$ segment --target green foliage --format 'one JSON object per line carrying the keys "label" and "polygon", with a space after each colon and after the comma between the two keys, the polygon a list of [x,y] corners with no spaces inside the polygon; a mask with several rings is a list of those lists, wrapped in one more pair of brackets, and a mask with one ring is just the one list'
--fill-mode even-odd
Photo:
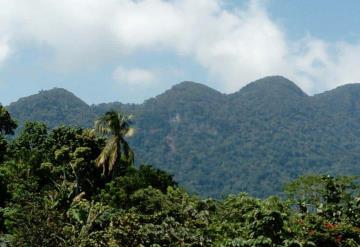
{"label": "green foliage", "polygon": [[182,83],[151,100],[146,101],[135,114],[135,127],[139,130],[131,142],[140,161],[144,160],[159,168],[172,173],[179,184],[201,196],[221,198],[230,193],[245,191],[254,196],[263,197],[275,194],[280,195],[283,184],[304,174],[320,174],[345,175],[360,174],[358,163],[360,151],[360,124],[359,105],[360,89],[359,85],[350,85],[314,96],[307,96],[296,85],[282,77],[268,77],[252,83],[232,95],[225,95],[195,83]]}
{"label": "green foliage", "polygon": [[4,160],[7,153],[8,144],[4,136],[5,135],[9,135],[14,134],[14,130],[17,126],[16,122],[12,119],[8,111],[0,104],[0,236],[1,236],[5,228],[4,223],[4,219],[2,210],[5,205],[6,202],[9,198],[9,194],[7,186],[7,179],[4,173],[2,172],[1,171]]}
{"label": "green foliage", "polygon": [[8,200],[10,195],[9,194],[7,188],[7,182],[5,177],[3,173],[2,175],[0,172],[0,237],[5,228],[4,224],[4,220],[2,212],[1,212],[4,206],[5,206],[5,202]]}
{"label": "green foliage", "polygon": [[307,176],[305,177],[301,177],[297,180],[288,184],[285,188],[285,192],[288,196],[292,204],[297,207],[300,213],[304,214],[314,212],[320,214],[332,223],[336,223],[344,217],[356,224],[360,218],[355,214],[359,211],[355,202],[350,199],[360,193],[360,188],[355,181],[356,177],[339,177],[335,178],[330,176]]}
{"label": "green foliage", "polygon": [[1,164],[4,160],[4,157],[7,151],[7,141],[5,139],[1,134],[0,137],[0,162]]}
{"label": "green foliage", "polygon": [[127,167],[133,165],[134,161],[134,154],[128,143],[124,138],[131,136],[134,128],[130,127],[131,123],[131,117],[119,112],[109,111],[102,117],[98,119],[95,123],[95,130],[100,134],[109,136],[107,140],[106,144],[102,151],[96,160],[96,166],[103,168],[103,175],[111,175],[115,173],[123,172]]}
{"label": "green foliage", "polygon": [[173,174],[179,184],[191,192],[204,197],[222,198],[231,193],[247,192],[251,195],[264,198],[275,193],[279,196],[285,183],[302,175],[311,174],[351,175],[360,173],[358,162],[360,158],[360,107],[359,103],[360,91],[359,84],[348,85],[314,96],[307,96],[294,83],[280,76],[272,76],[251,83],[234,94],[225,95],[203,85],[191,82],[183,82],[162,94],[139,105],[126,105],[119,103],[102,104],[89,106],[72,94],[62,89],[43,91],[36,95],[21,99],[7,107],[20,124],[27,120],[38,120],[46,123],[51,129],[62,124],[68,124],[91,128],[96,118],[113,109],[117,110],[121,108],[126,112],[134,115],[134,124],[137,134],[128,141],[136,154],[137,163],[147,163]]}
{"label": "green foliage", "polygon": [[10,148],[11,156],[19,162],[27,162],[34,165],[39,165],[44,160],[46,156],[48,151],[47,146],[47,128],[45,124],[38,122],[25,122],[24,127],[16,139],[12,144]]}
{"label": "green foliage", "polygon": [[8,111],[0,104],[0,164],[2,163],[6,154],[7,150],[7,142],[5,138],[4,139],[4,135],[10,135],[14,134],[14,130],[17,126],[16,122],[12,119]]}
{"label": "green foliage", "polygon": [[0,104],[0,135],[4,135],[14,134],[14,129],[16,129],[17,125],[16,123],[11,117],[8,111]]}
{"label": "green foliage", "polygon": [[132,203],[132,195],[139,190],[148,188],[149,186],[157,190],[161,193],[166,193],[169,186],[170,187],[175,187],[177,183],[175,183],[170,175],[164,172],[154,168],[150,166],[143,165],[136,169],[133,167],[128,168],[125,173],[106,184],[105,188],[101,192],[101,200],[114,207],[119,208],[130,208],[138,203]]}
{"label": "green foliage", "polygon": [[203,199],[190,194],[178,187],[172,176],[165,172],[147,165],[136,166],[127,163],[122,172],[105,176],[96,164],[97,159],[108,143],[101,137],[96,136],[92,130],[63,126],[49,131],[45,125],[37,122],[27,122],[22,131],[9,145],[9,154],[0,166],[0,245],[4,240],[11,246],[71,246],[90,247],[94,246],[127,247],[152,246],[169,247],[185,246],[253,247],[352,247],[360,245],[360,211],[359,186],[355,177],[314,176],[302,177],[286,186],[287,198],[271,197],[264,199],[258,199],[245,194],[231,195],[221,200]]}
{"label": "green foliage", "polygon": [[37,94],[29,97],[19,99],[16,103],[12,103],[8,107],[9,112],[22,123],[26,121],[41,121],[51,128],[57,127],[61,125],[74,125],[87,127],[91,127],[96,116],[93,113],[85,102],[79,99],[71,93],[63,89],[55,88],[48,91],[41,91]]}

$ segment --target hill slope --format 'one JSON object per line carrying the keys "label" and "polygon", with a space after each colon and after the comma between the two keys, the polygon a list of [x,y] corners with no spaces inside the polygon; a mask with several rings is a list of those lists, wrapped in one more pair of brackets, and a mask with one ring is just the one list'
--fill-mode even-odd
{"label": "hill slope", "polygon": [[21,122],[28,120],[32,120],[43,121],[51,128],[61,124],[70,125],[88,126],[92,125],[91,120],[96,117],[88,105],[83,101],[67,90],[59,88],[55,88],[47,91],[41,91],[37,94],[19,99],[17,102],[12,103],[7,107],[13,116]]}
{"label": "hill slope", "polygon": [[138,161],[149,163],[173,173],[178,181],[187,188],[202,195],[217,197],[230,193],[246,191],[256,196],[266,196],[280,191],[284,182],[300,175],[315,172],[360,175],[360,84],[347,85],[315,96],[308,96],[292,82],[280,76],[273,76],[264,78],[249,84],[234,94],[225,95],[203,85],[191,82],[180,83],[162,94],[139,105],[124,105],[120,103],[113,103],[89,106],[70,93],[62,91],[67,96],[66,101],[52,90],[22,99],[8,107],[13,116],[21,120],[30,119],[42,120],[53,126],[63,123],[90,126],[95,117],[112,108],[121,108],[134,114],[137,133],[130,142],[136,151]]}

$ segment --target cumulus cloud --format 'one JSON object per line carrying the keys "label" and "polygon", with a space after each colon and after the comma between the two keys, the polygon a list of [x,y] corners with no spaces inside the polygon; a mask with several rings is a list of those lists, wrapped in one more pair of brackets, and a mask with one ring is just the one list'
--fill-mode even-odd
{"label": "cumulus cloud", "polygon": [[286,64],[284,58],[287,54],[287,46],[281,30],[269,19],[264,8],[256,1],[251,1],[246,9],[230,12],[221,8],[221,1],[209,0],[192,1],[188,0],[176,1],[145,0],[145,1],[130,2],[118,12],[118,21],[114,26],[114,30],[120,42],[128,51],[139,49],[170,49],[182,56],[190,56],[209,71],[214,78],[219,77],[222,82],[221,89],[229,92],[237,89],[245,83],[260,77],[279,72]]}
{"label": "cumulus cloud", "polygon": [[22,0],[0,0],[0,20],[1,24],[0,33],[0,38],[3,32],[9,37],[9,41],[13,46],[18,47],[24,44],[37,46],[43,49],[49,49],[55,54],[55,63],[65,69],[73,68],[82,68],[90,63],[100,63],[109,58],[113,51],[115,42],[109,29],[111,25],[114,14],[112,12],[119,7],[114,5],[115,1],[106,1],[90,0],[76,0],[78,1],[64,0],[60,1],[54,0],[36,0],[32,1]]}
{"label": "cumulus cloud", "polygon": [[360,43],[356,43],[352,44],[344,42],[331,43],[311,37],[306,37],[306,38],[298,42],[292,51],[291,58],[288,59],[290,68],[287,75],[295,80],[300,82],[301,86],[308,92],[320,92],[325,89],[331,89],[342,84],[349,83],[360,82],[360,74],[358,57],[360,56]]}
{"label": "cumulus cloud", "polygon": [[[93,65],[103,64],[115,59],[119,61],[142,51],[161,52],[171,52],[179,56],[192,59],[205,68],[213,79],[221,82],[218,88],[226,92],[231,92],[238,89],[245,84],[260,77],[273,74],[285,75],[299,83],[302,88],[311,93],[351,81],[360,81],[358,58],[360,54],[360,44],[352,44],[341,42],[333,44],[310,36],[297,41],[289,41],[284,30],[269,17],[263,1],[250,0],[247,6],[231,10],[223,8],[224,0],[67,0],[0,0],[0,62],[8,57],[10,48],[15,49],[25,42],[54,51],[56,65],[60,68],[80,68]],[[147,82],[154,80],[155,76],[152,72],[140,69],[126,69],[120,66],[114,73],[114,78],[141,86],[140,81]],[[9,37],[5,42],[1,42],[5,37]]]}
{"label": "cumulus cloud", "polygon": [[154,72],[153,71],[139,68],[126,69],[126,68],[120,66],[118,67],[117,67],[113,74],[113,78],[120,84],[127,83],[125,84],[132,85],[139,85],[150,84],[155,82],[156,76]]}

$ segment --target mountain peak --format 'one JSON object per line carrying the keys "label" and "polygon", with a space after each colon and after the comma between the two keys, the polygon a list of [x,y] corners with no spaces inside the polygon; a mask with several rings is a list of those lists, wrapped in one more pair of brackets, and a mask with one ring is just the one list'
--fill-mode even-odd
{"label": "mountain peak", "polygon": [[71,92],[63,88],[58,88],[57,87],[47,90],[41,90],[37,93],[29,96],[20,98],[17,102],[14,102],[9,105],[9,107],[10,107],[16,103],[17,103],[30,100],[31,99],[39,99],[44,97],[46,98],[57,99],[61,100],[65,98],[69,99],[70,98],[76,99],[76,101],[80,102],[87,105],[87,104]]}
{"label": "mountain peak", "polygon": [[180,83],[173,86],[169,89],[163,93],[154,98],[160,100],[168,99],[171,100],[200,100],[205,98],[218,97],[222,96],[222,93],[219,92],[203,84],[190,81],[184,81]]}
{"label": "mountain peak", "polygon": [[250,83],[241,89],[238,94],[245,96],[245,95],[254,96],[259,94],[264,96],[269,95],[275,97],[293,96],[298,97],[302,97],[307,96],[295,83],[286,78],[282,76],[268,76]]}
{"label": "mountain peak", "polygon": [[194,90],[201,91],[199,90],[206,91],[207,91],[220,94],[220,92],[219,92],[214,89],[207,86],[203,84],[191,81],[183,81],[178,84],[174,85],[170,90],[190,90],[190,91]]}
{"label": "mountain peak", "polygon": [[314,100],[318,102],[319,105],[321,105],[332,112],[345,112],[353,114],[360,111],[360,83],[351,83],[353,84],[348,84],[340,86],[334,89],[318,94],[314,96]]}
{"label": "mountain peak", "polygon": [[66,89],[62,88],[54,87],[54,88],[47,90],[40,90],[39,93],[63,93],[74,94]]}
{"label": "mountain peak", "polygon": [[318,94],[317,96],[323,95],[327,95],[344,94],[355,94],[358,96],[359,96],[360,90],[360,83],[351,83],[343,85],[337,87],[334,89]]}
{"label": "mountain peak", "polygon": [[42,90],[38,93],[30,96],[21,98],[16,102],[11,103],[7,108],[12,115],[21,122],[28,120],[33,121],[31,120],[43,121],[51,128],[61,124],[88,126],[92,123],[84,122],[82,121],[85,115],[93,117],[90,107],[83,101],[72,93],[65,89],[61,88],[54,88],[49,90]]}

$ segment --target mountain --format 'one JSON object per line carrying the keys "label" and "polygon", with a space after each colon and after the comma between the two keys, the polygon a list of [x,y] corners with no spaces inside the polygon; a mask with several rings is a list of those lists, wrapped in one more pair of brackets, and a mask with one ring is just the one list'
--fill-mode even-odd
{"label": "mountain", "polygon": [[307,96],[296,84],[289,80],[281,76],[270,76],[258,80],[247,85],[241,89],[241,90],[234,94],[235,96],[239,97],[239,95],[243,97],[256,97],[260,98],[260,97],[283,98],[292,98],[305,97]]}
{"label": "mountain", "polygon": [[87,104],[72,93],[64,89],[59,88],[55,88],[47,91],[41,91],[37,94],[28,97],[20,98],[17,102],[9,104],[8,109],[15,118],[22,122],[26,120],[31,121],[35,120],[44,122],[51,128],[62,124],[69,125],[90,126],[92,125],[92,121],[96,116]]}
{"label": "mountain", "polygon": [[12,115],[20,121],[29,120],[42,120],[52,127],[62,124],[80,125],[86,127],[91,126],[95,118],[110,109],[121,109],[135,115],[136,134],[130,141],[137,154],[137,161],[152,164],[175,175],[177,181],[191,191],[204,196],[220,197],[230,193],[236,193],[242,191],[261,197],[280,192],[284,183],[300,175],[310,173],[356,175],[360,175],[360,84],[347,85],[313,96],[306,95],[296,84],[281,76],[272,76],[263,78],[249,84],[233,94],[223,94],[204,85],[192,82],[182,82],[156,97],[148,100],[141,104],[130,104],[112,103],[89,106],[72,94],[62,89],[54,89],[21,99],[7,107]]}

